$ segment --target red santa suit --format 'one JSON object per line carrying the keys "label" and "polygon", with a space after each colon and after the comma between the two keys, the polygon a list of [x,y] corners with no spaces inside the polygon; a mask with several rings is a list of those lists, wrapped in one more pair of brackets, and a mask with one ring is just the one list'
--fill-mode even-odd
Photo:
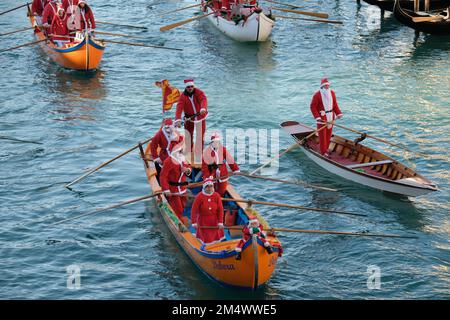
{"label": "red santa suit", "polygon": [[[80,24],[80,26],[77,31],[81,31],[87,29],[95,29],[96,27],[95,21],[92,9],[87,5],[85,1],[81,0],[80,0],[78,4]],[[85,7],[83,9],[79,6],[81,3],[85,3]]]}
{"label": "red santa suit", "polygon": [[239,172],[239,168],[231,154],[227,150],[220,142],[220,136],[216,133],[211,137],[211,141],[210,145],[205,148],[203,152],[202,167],[203,178],[205,179],[211,176],[216,179],[216,190],[222,197],[225,193],[227,188],[228,182],[228,171],[227,164],[233,172]]}
{"label": "red santa suit", "polygon": [[33,0],[32,5],[32,12],[33,14],[37,14],[38,16],[42,16],[44,9],[49,0]]}
{"label": "red santa suit", "polygon": [[[197,138],[196,142],[202,146],[201,150],[203,150],[203,139],[206,128],[206,122],[205,120],[208,114],[207,109],[207,98],[205,93],[196,87],[190,96],[186,90],[181,95],[178,101],[176,109],[175,122],[181,122],[181,117],[183,113],[186,118],[193,117],[190,120],[186,119],[184,126],[185,130],[187,130],[190,136],[185,138],[191,142],[188,150],[192,151],[193,141],[194,127],[196,128]],[[194,85],[192,78],[191,79],[184,80],[186,86]],[[205,114],[199,115],[200,111],[205,111]]]}
{"label": "red santa suit", "polygon": [[[208,180],[208,182],[205,182],[203,190],[196,197],[193,203],[191,211],[191,219],[193,227],[197,228],[196,236],[202,243],[207,244],[215,243],[225,239],[223,228],[223,224],[224,212],[221,197],[216,191],[211,194],[207,194],[204,190],[206,185],[213,184],[212,180]],[[213,229],[200,228],[205,226],[218,227]]]}
{"label": "red santa suit", "polygon": [[270,247],[270,242],[267,241],[265,233],[263,227],[255,216],[250,216],[249,219],[248,225],[243,228],[242,233],[243,231],[243,236],[235,249],[236,252],[238,252],[238,256],[236,257],[239,261],[242,249],[246,242],[251,239],[253,235],[256,235],[259,240],[263,242],[264,246],[269,253],[272,253],[272,249]]}
{"label": "red santa suit", "polygon": [[66,11],[67,19],[67,24],[68,28],[70,31],[75,30],[77,29],[76,22],[76,13],[78,9],[78,6],[79,0],[62,0],[62,5],[65,11]]}
{"label": "red santa suit", "polygon": [[47,31],[48,32],[53,21],[54,16],[57,15],[57,10],[58,8],[57,1],[51,0],[53,1],[49,1],[44,8],[42,16],[42,24],[48,24]]}
{"label": "red santa suit", "polygon": [[[185,194],[187,190],[186,186],[187,184],[186,178],[190,173],[190,166],[185,160],[180,147],[176,146],[168,158],[164,161],[160,176],[160,183],[162,190],[166,193],[168,192],[181,195]],[[184,209],[186,202],[186,197],[180,196],[167,196],[167,199],[172,208],[180,219],[182,219]]]}
{"label": "red santa suit", "polygon": [[[321,81],[321,89],[315,93],[312,99],[310,107],[312,113],[314,117],[317,121],[328,122],[335,120],[336,116],[339,118],[343,116],[338,106],[335,93],[332,89],[325,90],[327,89],[322,88],[325,85],[329,85],[328,80],[325,78]],[[320,148],[321,154],[327,153],[332,133],[332,125],[328,125],[326,129],[321,130],[319,133]],[[318,122],[317,125],[317,129],[319,129],[324,125]]]}
{"label": "red santa suit", "polygon": [[61,41],[65,42],[68,41],[67,34],[68,36],[68,30],[66,22],[66,18],[65,13],[62,17],[58,14],[53,17],[53,19],[52,23],[50,27],[50,32],[52,35],[52,40],[55,41]]}

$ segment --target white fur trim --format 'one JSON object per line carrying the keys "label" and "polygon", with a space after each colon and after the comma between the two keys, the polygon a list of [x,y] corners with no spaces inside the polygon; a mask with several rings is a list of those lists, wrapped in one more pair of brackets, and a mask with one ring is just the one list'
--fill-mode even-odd
{"label": "white fur trim", "polygon": [[194,82],[192,81],[188,82],[186,82],[185,85],[185,87],[192,86],[194,86]]}

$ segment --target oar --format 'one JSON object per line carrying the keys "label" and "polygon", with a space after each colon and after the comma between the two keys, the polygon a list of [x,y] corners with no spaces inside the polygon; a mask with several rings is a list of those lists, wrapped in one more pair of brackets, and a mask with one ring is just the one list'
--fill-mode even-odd
{"label": "oar", "polygon": [[31,3],[28,3],[21,5],[17,7],[13,8],[3,12],[0,12],[0,15],[6,14],[7,13],[18,9],[29,5]]}
{"label": "oar", "polygon": [[[266,231],[271,232],[275,232],[273,231],[282,232],[307,233],[312,234],[327,234],[336,235],[353,236],[376,237],[397,238],[414,239],[418,238],[415,236],[407,236],[387,234],[378,234],[351,232],[336,231],[326,230],[309,230],[299,229],[277,228],[271,228]],[[236,226],[224,226],[223,228],[227,229],[236,230],[242,230],[242,227]],[[216,229],[220,227],[212,226],[200,226],[197,228],[208,229]]]}
{"label": "oar", "polygon": [[344,215],[361,216],[367,216],[367,215],[349,212],[343,211],[334,210],[319,208],[314,208],[296,205],[278,203],[261,201],[244,199],[222,198],[222,201],[233,202],[241,202],[249,204],[250,207],[253,204],[257,204],[270,206],[281,207],[297,209],[315,211],[319,212],[332,213],[340,214]]}
{"label": "oar", "polygon": [[171,50],[182,51],[183,49],[167,47],[164,46],[148,45],[136,43],[132,43],[126,42],[117,41],[101,39],[98,40],[101,41],[108,43],[121,44],[133,46],[145,47],[152,48],[164,49]]}
{"label": "oar", "polygon": [[213,10],[212,12],[196,17],[191,18],[178,22],[165,26],[161,27],[160,30],[161,31],[163,32],[181,26],[190,22],[204,18],[215,13]]}
{"label": "oar", "polygon": [[127,200],[117,204],[102,208],[83,214],[70,218],[62,220],[59,221],[49,225],[49,226],[53,226],[61,224],[70,221],[74,220],[91,215],[92,215],[105,211],[116,208],[135,203],[141,201],[149,199],[162,194],[163,193],[159,192],[154,194],[141,197],[129,200]]}
{"label": "oar", "polygon": [[134,38],[139,39],[144,39],[144,37],[135,36],[131,35],[124,34],[114,33],[99,31],[95,31],[95,34],[106,35],[122,37]]}
{"label": "oar", "polygon": [[309,12],[295,10],[279,8],[274,8],[273,6],[272,10],[277,10],[279,11],[292,13],[299,14],[316,17],[323,18],[328,18],[329,16],[329,15],[325,13],[321,13]]}
{"label": "oar", "polygon": [[17,49],[23,47],[37,44],[48,40],[47,37],[46,39],[42,39],[37,41],[31,42],[14,47],[6,49],[0,50],[0,53],[9,51]]}
{"label": "oar", "polygon": [[[366,137],[376,140],[383,143],[388,144],[392,146],[398,147],[405,150],[409,152],[418,154],[422,156],[426,156],[426,155],[419,152],[415,152],[399,144],[396,144],[383,139],[379,138],[366,134]],[[352,132],[360,134],[364,134],[364,133],[351,128],[349,128],[345,126],[337,124],[333,124],[336,126],[349,131]]]}
{"label": "oar", "polygon": [[242,172],[236,172],[238,173],[234,173],[234,175],[247,177],[250,178],[259,179],[277,182],[287,184],[299,185],[312,188],[335,192],[339,190],[314,185],[301,181],[290,181],[267,177],[256,175],[254,175]]}
{"label": "oar", "polygon": [[100,21],[96,21],[97,24],[104,24],[108,25],[119,26],[123,27],[139,29],[143,29],[147,30],[149,28],[141,26],[128,25],[112,23],[108,22]]}
{"label": "oar", "polygon": [[432,16],[430,17],[414,17],[412,18],[413,22],[425,22],[438,21],[443,20],[443,17],[441,16]]}
{"label": "oar", "polygon": [[334,121],[324,123],[324,125],[307,136],[302,139],[298,144],[300,145],[304,143],[307,140],[318,133],[323,130],[329,125],[334,125],[336,120],[332,120]]}
{"label": "oar", "polygon": [[296,143],[295,143],[292,145],[284,151],[279,154],[273,158],[256,169],[249,174],[252,175],[257,172],[271,163],[275,160],[279,158],[283,155],[292,150],[299,145]]}
{"label": "oar", "polygon": [[293,9],[300,9],[305,7],[302,6],[297,6],[290,4],[276,1],[270,0],[264,0],[267,2],[278,4],[282,5],[287,6]]}
{"label": "oar", "polygon": [[139,148],[139,146],[148,142],[152,139],[150,138],[141,143],[136,145],[129,149],[123,152],[117,156],[105,162],[93,169],[84,174],[78,178],[69,183],[64,186],[68,188],[72,185],[82,180],[91,174],[95,172],[109,164],[114,161],[118,159],[132,151],[138,148]]}
{"label": "oar", "polygon": [[198,7],[202,5],[200,2],[199,4],[197,4],[189,6],[174,10],[165,12],[158,15],[161,16],[172,13],[184,10],[191,8]]}
{"label": "oar", "polygon": [[4,136],[0,136],[0,139],[15,141],[19,142],[35,144],[43,144],[40,142],[33,141],[27,140],[23,140],[10,137]]}
{"label": "oar", "polygon": [[308,21],[319,22],[324,23],[339,24],[343,24],[343,22],[341,21],[329,20],[311,19],[305,18],[293,17],[285,16],[273,15],[274,17],[284,19],[290,19]]}
{"label": "oar", "polygon": [[25,31],[30,30],[35,28],[33,27],[29,27],[25,28],[12,31],[5,33],[0,34],[0,36],[3,36],[16,33]]}

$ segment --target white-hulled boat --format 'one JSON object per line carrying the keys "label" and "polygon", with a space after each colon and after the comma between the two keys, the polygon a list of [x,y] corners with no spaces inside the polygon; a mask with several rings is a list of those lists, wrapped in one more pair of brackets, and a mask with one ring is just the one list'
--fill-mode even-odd
{"label": "white-hulled boat", "polygon": [[289,133],[295,140],[304,154],[313,161],[328,171],[341,177],[376,189],[412,197],[423,195],[438,190],[436,185],[410,168],[383,154],[363,145],[336,135],[332,136],[329,148],[329,157],[323,156],[320,152],[318,137],[315,135],[300,144],[303,139],[315,131],[315,129],[295,121],[285,121],[280,126]]}
{"label": "white-hulled boat", "polygon": [[268,39],[272,31],[275,22],[270,17],[272,12],[268,9],[264,10],[256,7],[248,8],[249,15],[236,23],[232,18],[230,14],[223,13],[219,10],[212,7],[210,3],[203,6],[203,10],[206,15],[215,11],[217,13],[207,16],[208,19],[215,27],[228,36],[233,39],[242,42],[263,42]]}

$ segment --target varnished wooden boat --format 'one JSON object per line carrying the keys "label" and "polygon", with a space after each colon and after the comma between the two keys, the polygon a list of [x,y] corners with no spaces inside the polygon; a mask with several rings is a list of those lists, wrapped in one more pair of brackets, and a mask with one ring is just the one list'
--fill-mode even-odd
{"label": "varnished wooden boat", "polygon": [[[395,0],[363,0],[369,4],[378,6],[382,11],[388,11],[392,12],[395,4]],[[431,11],[444,9],[450,5],[450,0],[430,0],[430,5],[429,9]],[[414,10],[414,0],[399,0],[400,4],[402,8],[409,10]],[[425,10],[425,2],[422,0],[419,6],[419,10]]]}
{"label": "varnished wooden boat", "polygon": [[[401,5],[399,0],[396,0],[394,7],[394,15],[397,20],[403,24],[418,31],[430,34],[439,35],[450,35],[450,18],[447,12],[443,12],[435,14],[432,14],[424,12],[415,12],[412,10],[404,9]],[[416,17],[417,18],[424,19],[424,21],[418,22],[414,21]]]}
{"label": "varnished wooden boat", "polygon": [[[270,278],[276,267],[279,254],[279,248],[280,244],[276,236],[269,234],[267,238],[273,246],[273,253],[269,255],[261,241],[254,237],[248,241],[243,247],[241,260],[235,260],[236,253],[235,248],[242,236],[241,230],[225,230],[226,240],[215,244],[204,245],[195,237],[195,230],[189,222],[189,227],[185,226],[176,215],[167,201],[166,197],[162,195],[155,198],[158,209],[162,217],[175,239],[183,250],[198,268],[211,279],[222,285],[246,289],[255,290],[265,284]],[[237,211],[236,218],[233,225],[242,226],[247,224],[249,215],[257,216],[266,231],[271,227],[256,211],[244,204],[228,201],[224,203],[225,210],[232,208]],[[146,173],[152,192],[161,191],[160,185],[156,177],[156,170],[153,162],[144,160]],[[240,199],[237,193],[231,185],[228,185],[226,198]],[[190,208],[188,202],[184,215],[190,220]],[[196,177],[200,169],[194,166],[192,176]],[[195,194],[201,191],[200,188],[190,190]],[[142,158],[151,158],[149,154]]]}
{"label": "varnished wooden boat", "polygon": [[[86,32],[83,40],[76,42],[70,42],[63,47],[59,47],[51,41],[45,41],[40,44],[42,48],[48,55],[51,59],[64,68],[75,70],[90,71],[97,69],[101,61],[105,47],[101,41],[95,39],[90,33]],[[39,40],[43,40],[47,37],[44,33],[37,29],[36,30],[35,35]],[[34,16],[30,14],[31,10],[28,4],[29,19],[32,26],[36,25]]]}
{"label": "varnished wooden boat", "polygon": [[[438,190],[436,185],[405,165],[381,153],[363,145],[333,134],[329,148],[330,157],[325,157],[320,153],[318,136],[314,135],[299,146],[305,155],[319,165],[328,171],[346,179],[377,189],[389,192],[413,197],[423,195]],[[295,140],[298,144],[304,138],[316,130],[296,121],[285,121],[280,126],[289,133]]]}

